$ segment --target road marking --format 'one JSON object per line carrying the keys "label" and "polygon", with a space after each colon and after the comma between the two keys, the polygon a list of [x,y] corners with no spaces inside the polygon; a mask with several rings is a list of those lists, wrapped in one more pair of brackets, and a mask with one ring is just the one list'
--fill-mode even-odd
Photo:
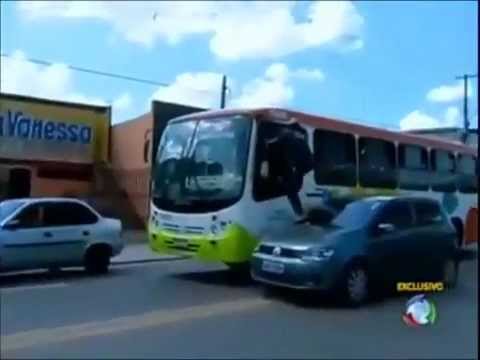
{"label": "road marking", "polygon": [[199,305],[186,308],[163,310],[150,312],[138,315],[121,317],[104,321],[95,321],[81,324],[57,327],[58,328],[44,328],[15,333],[10,335],[1,336],[2,351],[6,352],[34,346],[70,341],[85,338],[147,328],[184,321],[199,319],[255,309],[271,303],[270,301],[263,299],[250,298],[241,300],[205,305]]}
{"label": "road marking", "polygon": [[4,294],[22,291],[28,290],[41,289],[46,289],[64,287],[68,286],[66,282],[62,282],[58,283],[55,283],[43,284],[20,286],[8,287],[4,287],[0,288],[0,293]]}

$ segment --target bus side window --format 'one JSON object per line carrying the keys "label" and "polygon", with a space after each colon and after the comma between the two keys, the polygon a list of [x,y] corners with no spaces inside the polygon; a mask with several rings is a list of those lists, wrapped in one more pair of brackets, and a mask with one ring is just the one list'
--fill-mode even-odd
{"label": "bus side window", "polygon": [[430,152],[432,176],[431,174],[431,183],[433,191],[442,192],[456,192],[456,176],[455,174],[456,170],[455,157],[453,153],[448,151],[435,149]]}
{"label": "bus side window", "polygon": [[396,156],[395,145],[388,141],[370,138],[359,138],[359,177],[360,185],[364,187],[385,188],[397,188],[397,183]]}
{"label": "bus side window", "polygon": [[[269,161],[268,147],[270,142],[278,135],[281,125],[266,121],[261,121],[258,123],[257,140],[255,154],[254,174],[253,185],[253,197],[255,201],[263,201],[286,195],[285,194],[282,187],[275,175],[275,171]],[[264,167],[267,162],[268,173],[263,174],[268,176],[262,176],[262,163]]]}
{"label": "bus side window", "polygon": [[476,166],[477,160],[474,156],[463,154],[459,154],[457,158],[457,186],[459,191],[463,193],[476,193],[478,189],[478,185],[476,173]]}
{"label": "bus side window", "polygon": [[[255,152],[254,178],[253,183],[253,197],[255,201],[264,201],[270,199],[287,195],[284,180],[280,179],[282,170],[280,169],[283,165],[277,155],[278,151],[275,151],[275,147],[280,146],[276,141],[283,130],[287,128],[287,125],[280,124],[267,121],[262,121],[258,122],[257,141]],[[294,138],[302,138],[307,141],[308,137],[306,131],[296,124],[288,127],[288,131],[293,131]],[[269,164],[265,168],[265,163]]]}
{"label": "bus side window", "polygon": [[427,149],[417,145],[410,145],[400,144],[398,148],[399,162],[399,169],[398,173],[399,179],[399,186],[401,189],[414,190],[428,190],[430,181],[429,178],[429,170],[428,153]]}
{"label": "bus side window", "polygon": [[316,129],[314,132],[314,172],[315,182],[319,185],[330,185],[353,186],[357,184],[355,138],[352,134],[347,134],[326,130]]}

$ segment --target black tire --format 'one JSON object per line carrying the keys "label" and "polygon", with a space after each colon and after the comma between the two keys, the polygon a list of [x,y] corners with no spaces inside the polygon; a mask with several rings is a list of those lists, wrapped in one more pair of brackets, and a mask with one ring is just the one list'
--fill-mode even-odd
{"label": "black tire", "polygon": [[456,244],[455,242],[456,247],[460,249],[463,245],[464,227],[461,218],[457,217],[452,217],[451,220],[451,222],[454,227],[456,231],[457,235]]}
{"label": "black tire", "polygon": [[444,284],[447,289],[452,289],[456,287],[458,282],[459,273],[459,269],[460,265],[458,260],[452,258],[447,260],[442,264],[441,275],[441,280]]}
{"label": "black tire", "polygon": [[226,263],[226,264],[231,272],[233,273],[240,274],[250,274],[250,262],[243,262],[239,263]]}
{"label": "black tire", "polygon": [[340,283],[339,294],[343,302],[348,306],[357,307],[367,302],[370,297],[370,281],[367,269],[363,264],[353,264],[346,267],[342,276]]}
{"label": "black tire", "polygon": [[85,268],[88,273],[93,274],[103,274],[108,273],[109,269],[111,253],[111,249],[106,246],[95,246],[88,250],[85,256]]}
{"label": "black tire", "polygon": [[251,280],[250,268],[250,263],[248,262],[245,262],[241,263],[227,263],[226,265],[228,266],[229,270],[229,274],[228,274],[230,279],[235,282],[239,282],[243,283],[248,282]]}

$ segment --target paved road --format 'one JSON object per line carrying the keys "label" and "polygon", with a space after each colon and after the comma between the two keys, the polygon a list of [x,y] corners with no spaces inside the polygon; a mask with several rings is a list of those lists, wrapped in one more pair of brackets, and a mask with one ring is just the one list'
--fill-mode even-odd
{"label": "paved road", "polygon": [[66,271],[58,275],[30,274],[0,276],[1,288],[1,358],[211,358],[326,358],[474,358],[477,353],[477,260],[462,263],[461,282],[457,289],[430,297],[436,302],[439,314],[437,323],[428,328],[409,328],[401,322],[401,315],[407,296],[391,297],[356,310],[344,308],[328,301],[284,294],[272,297],[265,296],[260,288],[248,281],[232,279],[221,266],[202,265],[188,260],[173,261],[115,267],[110,275],[96,278],[86,276],[80,271]]}

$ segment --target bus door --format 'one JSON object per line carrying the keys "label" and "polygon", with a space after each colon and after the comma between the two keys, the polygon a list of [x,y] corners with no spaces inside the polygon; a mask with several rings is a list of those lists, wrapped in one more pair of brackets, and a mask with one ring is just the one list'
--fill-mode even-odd
{"label": "bus door", "polygon": [[297,124],[290,125],[266,121],[260,121],[258,127],[256,157],[255,162],[254,197],[257,201],[262,201],[287,196],[294,213],[298,216],[303,216],[303,209],[298,194],[303,184],[304,175],[313,168],[313,157],[308,146],[308,139],[306,131]]}

